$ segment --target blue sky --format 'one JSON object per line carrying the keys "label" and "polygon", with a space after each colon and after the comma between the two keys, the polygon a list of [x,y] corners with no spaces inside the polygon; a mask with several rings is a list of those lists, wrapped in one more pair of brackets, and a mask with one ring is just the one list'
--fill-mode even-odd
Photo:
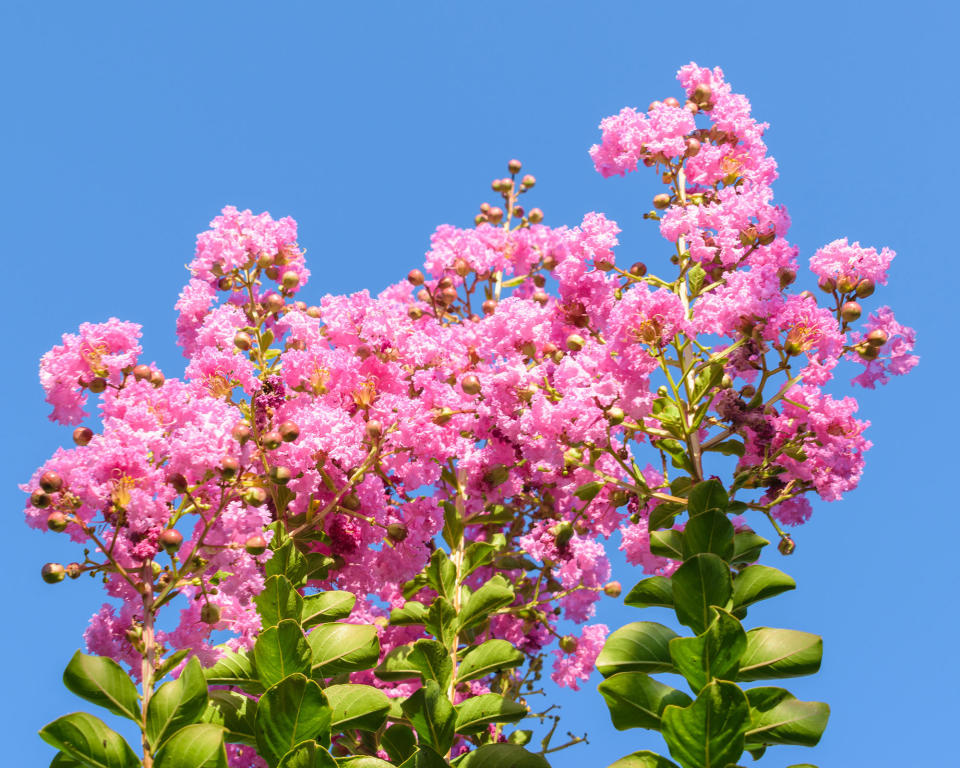
{"label": "blue sky", "polygon": [[[750,623],[794,627],[825,635],[823,672],[788,684],[798,696],[831,703],[832,721],[818,749],[772,749],[761,765],[886,766],[946,765],[957,760],[952,735],[959,714],[955,545],[960,538],[954,494],[951,390],[958,372],[949,262],[954,259],[957,100],[953,48],[960,15],[947,2],[686,3],[654,8],[640,2],[328,3],[43,3],[6,0],[0,9],[2,213],[10,292],[6,306],[2,499],[10,521],[4,632],[4,750],[13,764],[42,767],[53,753],[34,733],[55,716],[84,706],[61,687],[60,675],[102,595],[87,579],[50,588],[37,577],[42,562],[75,559],[71,544],[22,525],[20,483],[70,434],[49,423],[36,375],[38,357],[78,324],[114,316],[143,324],[145,356],[176,376],[184,365],[174,342],[174,305],[197,234],[225,203],[297,218],[313,275],[306,297],[383,287],[419,264],[432,230],[443,221],[466,226],[511,156],[539,179],[533,196],[551,224],[576,224],[588,210],[604,211],[624,227],[618,259],[664,266],[667,252],[641,217],[654,190],[652,177],[602,180],[586,156],[601,119],[623,107],[679,94],[673,73],[687,61],[723,68],[736,89],[749,95],[781,170],[775,193],[793,215],[792,239],[805,255],[839,236],[897,250],[889,285],[871,301],[892,305],[902,321],[919,329],[921,364],[910,376],[860,398],[874,446],[860,489],[838,504],[818,504],[812,522],[796,532],[797,553],[771,562],[796,576],[798,591],[751,611]],[[555,768],[606,764],[637,748],[660,748],[659,736],[644,731],[614,732],[594,684],[561,696],[565,729],[588,733],[592,744],[553,755]],[[609,602],[600,618],[612,626],[650,616]],[[618,577],[628,586],[641,576],[621,567]]]}

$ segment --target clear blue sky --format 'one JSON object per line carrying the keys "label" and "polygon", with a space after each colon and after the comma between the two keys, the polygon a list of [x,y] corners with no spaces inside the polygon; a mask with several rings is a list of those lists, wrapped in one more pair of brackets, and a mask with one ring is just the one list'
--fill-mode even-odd
{"label": "clear blue sky", "polygon": [[[649,3],[636,2],[328,3],[315,2],[79,3],[6,0],[0,9],[2,210],[7,276],[2,496],[8,522],[2,704],[4,764],[45,767],[53,751],[34,734],[43,723],[84,705],[62,689],[60,675],[102,595],[88,580],[48,587],[37,575],[42,562],[75,558],[66,540],[25,528],[18,484],[70,434],[50,424],[36,377],[38,356],[81,323],[115,316],[143,323],[145,354],[174,376],[183,370],[174,339],[174,305],[197,234],[225,203],[297,218],[314,276],[306,296],[380,288],[418,264],[437,223],[467,224],[509,158],[518,156],[539,181],[534,197],[551,224],[576,223],[589,210],[603,210],[624,226],[619,260],[662,264],[667,252],[640,218],[653,191],[649,177],[602,180],[586,155],[604,115],[678,92],[673,72],[687,61],[722,66],[736,89],[749,95],[782,171],[775,193],[793,217],[792,237],[805,254],[840,236],[897,250],[890,285],[877,295],[920,333],[921,364],[911,376],[861,398],[874,446],[860,490],[841,503],[817,506],[813,522],[797,532],[797,554],[778,563],[800,583],[797,592],[751,612],[751,622],[802,628],[825,635],[823,673],[788,685],[799,697],[829,701],[834,713],[820,748],[771,750],[762,766],[805,762],[854,768],[960,764],[955,743],[958,675],[955,549],[960,538],[955,497],[948,489],[954,466],[952,388],[957,379],[955,302],[948,297],[955,254],[957,78],[952,57],[960,15],[949,2]],[[635,749],[660,747],[659,736],[645,731],[614,732],[593,683],[562,699],[566,728],[588,733],[593,745],[557,754],[555,767],[602,766]],[[612,626],[648,616],[610,603],[601,616]],[[618,575],[627,586],[641,576],[622,569]]]}

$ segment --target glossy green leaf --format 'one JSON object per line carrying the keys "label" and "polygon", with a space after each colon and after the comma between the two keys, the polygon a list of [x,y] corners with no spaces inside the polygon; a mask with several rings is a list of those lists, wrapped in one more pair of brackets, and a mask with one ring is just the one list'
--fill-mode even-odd
{"label": "glossy green leaf", "polygon": [[740,668],[737,679],[743,681],[762,680],[803,676],[815,673],[819,670],[822,659],[822,638],[817,635],[795,630],[761,627],[747,631],[747,646],[740,660]]}
{"label": "glossy green leaf", "polygon": [[415,736],[410,728],[404,725],[396,724],[388,727],[381,736],[381,745],[392,761],[398,765],[413,755],[417,748]]}
{"label": "glossy green leaf", "polygon": [[672,529],[665,530],[654,530],[650,532],[650,549],[651,553],[657,556],[678,560],[683,560],[683,540],[684,536],[683,532]]}
{"label": "glossy green leaf", "polygon": [[746,694],[750,705],[750,725],[746,736],[747,744],[786,744],[812,747],[818,743],[826,726],[831,711],[826,703],[801,701],[784,689],[775,687],[760,687],[748,690]]}
{"label": "glossy green leaf", "polygon": [[574,495],[579,499],[586,502],[592,501],[599,493],[603,488],[605,484],[603,481],[589,481],[581,485],[574,490]]}
{"label": "glossy green leaf", "polygon": [[295,546],[293,541],[288,539],[276,549],[264,566],[264,573],[267,578],[276,575],[282,575],[289,579],[294,586],[300,587],[306,578],[307,570],[307,562],[304,556]]}
{"label": "glossy green leaf", "polygon": [[639,672],[621,672],[606,679],[598,685],[598,689],[603,696],[608,706],[613,724],[619,731],[637,727],[651,729],[659,729],[661,715],[667,705],[685,706],[693,700],[688,695]]}
{"label": "glossy green leaf", "polygon": [[550,768],[549,764],[543,756],[532,753],[518,745],[506,743],[497,743],[482,746],[466,755],[464,759],[457,763],[457,768]]}
{"label": "glossy green leaf", "polygon": [[448,768],[448,765],[441,756],[429,747],[422,745],[418,750],[399,766],[399,768]]}
{"label": "glossy green leaf", "polygon": [[674,607],[673,590],[671,580],[662,576],[654,576],[642,580],[633,587],[624,599],[626,605],[640,608],[651,607]]}
{"label": "glossy green leaf", "polygon": [[732,682],[715,681],[705,686],[694,702],[687,707],[669,706],[662,713],[662,733],[669,747],[671,756],[685,768],[726,768],[739,759],[744,749],[744,735],[749,723],[749,706],[744,692]]}
{"label": "glossy green leaf", "polygon": [[429,585],[440,595],[448,598],[452,598],[456,583],[456,567],[441,548],[432,553],[429,563],[424,571]]}
{"label": "glossy green leaf", "polygon": [[402,645],[391,649],[385,656],[383,660],[374,670],[374,674],[382,680],[393,682],[420,678],[422,673],[418,665],[408,659],[413,651],[413,645]]}
{"label": "glossy green leaf", "polygon": [[281,758],[277,768],[338,768],[338,764],[329,751],[314,740],[309,740],[298,744]]}
{"label": "glossy green leaf", "polygon": [[300,622],[304,601],[289,579],[282,575],[275,575],[268,578],[261,593],[253,598],[257,606],[257,611],[261,618],[261,625],[263,629],[277,625],[282,619],[292,619]]}
{"label": "glossy green leaf", "polygon": [[683,550],[683,560],[687,559],[698,553],[712,553],[729,562],[734,552],[734,527],[723,512],[711,509],[693,517],[688,521],[685,527],[682,540]]}
{"label": "glossy green leaf", "polygon": [[73,693],[116,714],[138,722],[140,718],[140,707],[138,691],[128,675],[115,660],[107,657],[83,654],[78,649],[67,666],[63,675],[64,685]]}
{"label": "glossy green leaf", "polygon": [[471,574],[478,568],[491,562],[493,554],[496,548],[489,542],[483,541],[478,541],[470,543],[464,553],[462,569],[462,576],[465,577]]}
{"label": "glossy green leaf", "polygon": [[293,674],[267,690],[259,700],[255,720],[257,747],[259,753],[269,762],[275,764],[295,746],[303,741],[314,740],[324,746],[329,745],[332,714],[320,685],[301,674]]}
{"label": "glossy green leaf", "polygon": [[409,698],[402,702],[403,713],[409,718],[421,740],[443,755],[448,751],[454,739],[456,716],[453,706],[434,680],[429,680]]}
{"label": "glossy green leaf", "polygon": [[155,768],[228,768],[222,729],[215,725],[207,723],[195,723],[180,729],[167,739],[156,755],[154,763]]}
{"label": "glossy green leaf", "polygon": [[458,668],[457,679],[458,683],[480,678],[495,672],[520,666],[526,659],[525,654],[508,641],[501,639],[491,639],[472,649],[463,657]]}
{"label": "glossy green leaf", "polygon": [[487,725],[491,723],[512,723],[517,722],[525,717],[528,711],[527,707],[494,693],[488,693],[470,697],[455,706],[456,716],[456,732],[463,734],[475,734],[485,730]]}
{"label": "glossy green leaf", "polygon": [[670,642],[669,651],[677,670],[685,677],[694,692],[698,692],[713,679],[733,681],[739,668],[740,659],[747,645],[747,636],[739,621],[730,614],[720,609],[715,609],[716,616],[710,625],[701,635],[691,638],[676,638]]}
{"label": "glossy green leaf", "polygon": [[211,667],[204,670],[208,685],[224,685],[238,687],[249,693],[256,694],[262,693],[265,689],[257,677],[249,652],[239,653],[222,646],[217,646],[223,653],[216,663]]}
{"label": "glossy green leaf", "polygon": [[253,658],[257,675],[264,688],[269,688],[289,675],[297,673],[309,674],[311,666],[311,650],[298,622],[291,619],[284,619],[276,625],[261,632],[257,638],[253,650]]}
{"label": "glossy green leaf", "polygon": [[715,479],[711,479],[696,484],[690,492],[688,499],[688,510],[691,518],[711,510],[725,511],[729,503],[728,496],[721,482]]}
{"label": "glossy green leaf", "polygon": [[147,734],[151,745],[156,749],[168,738],[185,726],[198,721],[207,704],[207,682],[199,661],[195,656],[185,667],[178,679],[169,681],[160,686],[153,694],[147,707]]}
{"label": "glossy green leaf", "polygon": [[314,629],[307,638],[312,654],[312,676],[326,678],[342,673],[370,669],[376,664],[380,653],[380,646],[376,628],[371,625],[339,623],[322,624]]}
{"label": "glossy green leaf", "polygon": [[224,690],[209,690],[206,707],[201,717],[202,721],[223,727],[224,733],[224,740],[229,743],[235,743],[256,746],[255,735],[255,719],[257,704],[255,700],[234,691]]}
{"label": "glossy green leaf", "polygon": [[304,597],[301,624],[305,630],[320,624],[348,618],[356,602],[356,597],[353,593],[346,591],[326,591]]}
{"label": "glossy green leaf", "polygon": [[426,622],[428,614],[428,607],[422,603],[417,601],[407,601],[402,608],[395,609],[391,610],[389,622],[392,626],[422,625]]}
{"label": "glossy green leaf", "polygon": [[59,718],[42,728],[39,733],[42,739],[75,760],[90,768],[139,768],[140,761],[127,742],[117,733],[111,729],[99,718],[84,712],[76,712]]}
{"label": "glossy green leaf", "polygon": [[58,752],[54,757],[49,766],[49,768],[85,768],[84,764],[64,752]]}
{"label": "glossy green leaf", "polygon": [[446,690],[452,681],[453,667],[449,652],[442,644],[436,641],[427,639],[420,639],[414,643],[408,658],[410,662],[418,668],[424,680],[432,679],[436,681],[442,690]]}
{"label": "glossy green leaf", "polygon": [[683,504],[674,502],[662,502],[652,509],[648,518],[648,530],[653,531],[670,527],[673,523],[676,517],[684,508]]}
{"label": "glossy green leaf", "polygon": [[731,558],[731,562],[735,564],[740,563],[751,563],[757,560],[761,554],[762,548],[770,544],[769,540],[749,531],[736,533],[734,537],[734,552]]}
{"label": "glossy green leaf", "polygon": [[735,456],[742,457],[745,452],[745,447],[743,441],[733,440],[729,440],[715,444],[707,450],[716,451],[728,456]]}
{"label": "glossy green leaf", "polygon": [[458,630],[457,613],[450,601],[443,597],[436,597],[430,606],[424,626],[427,632],[439,640],[448,648],[452,646]]}
{"label": "glossy green leaf", "polygon": [[659,623],[642,621],[628,624],[614,631],[608,638],[596,661],[596,667],[605,678],[619,672],[632,671],[648,673],[674,671],[669,647],[672,640],[678,637],[674,631]]}
{"label": "glossy green leaf", "polygon": [[[723,364],[714,362],[708,365],[696,376],[690,402],[695,403],[699,400],[722,379],[724,372]],[[698,262],[688,273],[691,283],[692,295],[696,295],[703,283],[706,273]]]}
{"label": "glossy green leaf", "polygon": [[611,764],[608,768],[678,768],[675,763],[662,756],[650,751],[643,750],[624,757]]}
{"label": "glossy green leaf", "polygon": [[391,763],[375,757],[362,755],[342,757],[337,760],[337,764],[338,768],[395,768]]}
{"label": "glossy green leaf", "polygon": [[725,607],[732,594],[732,580],[728,564],[716,554],[697,554],[684,562],[671,577],[675,612],[680,623],[692,628],[697,635],[703,632],[712,619],[711,606]]}
{"label": "glossy green leaf", "polygon": [[735,607],[739,608],[746,607],[754,603],[777,595],[796,587],[796,582],[787,574],[775,568],[758,564],[745,567],[735,578],[733,584],[733,602]]}
{"label": "glossy green leaf", "polygon": [[448,501],[440,503],[444,513],[444,523],[441,534],[451,551],[458,549],[463,542],[464,524],[455,504]]}
{"label": "glossy green leaf", "polygon": [[458,630],[467,629],[488,619],[491,614],[498,609],[512,603],[515,595],[513,589],[502,575],[496,574],[469,596],[458,617]]}
{"label": "glossy green leaf", "polygon": [[390,700],[382,691],[370,685],[350,684],[328,686],[324,691],[332,711],[331,731],[338,732],[354,729],[368,731],[377,731],[385,722],[390,706]]}
{"label": "glossy green leaf", "polygon": [[183,648],[175,651],[165,658],[158,667],[156,672],[155,679],[160,680],[164,677],[184,659],[189,655],[191,649]]}

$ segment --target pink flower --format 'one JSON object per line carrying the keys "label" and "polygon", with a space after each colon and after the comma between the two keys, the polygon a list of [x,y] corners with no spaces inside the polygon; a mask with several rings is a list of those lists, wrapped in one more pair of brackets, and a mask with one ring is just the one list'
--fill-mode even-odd
{"label": "pink flower", "polygon": [[896,252],[884,247],[880,252],[873,248],[863,248],[857,241],[850,246],[846,238],[838,239],[819,249],[810,260],[810,268],[819,277],[837,279],[844,277],[850,277],[854,284],[864,279],[883,284],[887,284],[887,270]]}
{"label": "pink flower", "polygon": [[601,624],[584,626],[580,637],[576,639],[576,647],[574,651],[567,653],[560,649],[555,649],[552,653],[556,656],[551,677],[555,683],[561,686],[579,690],[578,681],[585,681],[589,679],[593,671],[596,659],[602,649],[608,633],[608,626]]}

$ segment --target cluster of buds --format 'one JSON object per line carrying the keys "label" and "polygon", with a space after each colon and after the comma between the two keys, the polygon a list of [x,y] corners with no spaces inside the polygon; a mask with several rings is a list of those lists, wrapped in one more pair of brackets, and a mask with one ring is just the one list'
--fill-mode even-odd
{"label": "cluster of buds", "polygon": [[474,220],[476,226],[486,223],[497,225],[503,222],[505,215],[508,222],[512,218],[519,218],[522,226],[528,224],[537,224],[543,221],[543,212],[538,208],[534,208],[527,213],[517,202],[519,195],[528,191],[536,185],[536,178],[530,174],[524,175],[518,182],[516,178],[522,167],[522,163],[516,159],[511,159],[508,164],[509,177],[494,179],[491,185],[492,190],[499,193],[503,198],[503,207],[492,205],[486,202],[482,203],[480,207],[480,212]]}

